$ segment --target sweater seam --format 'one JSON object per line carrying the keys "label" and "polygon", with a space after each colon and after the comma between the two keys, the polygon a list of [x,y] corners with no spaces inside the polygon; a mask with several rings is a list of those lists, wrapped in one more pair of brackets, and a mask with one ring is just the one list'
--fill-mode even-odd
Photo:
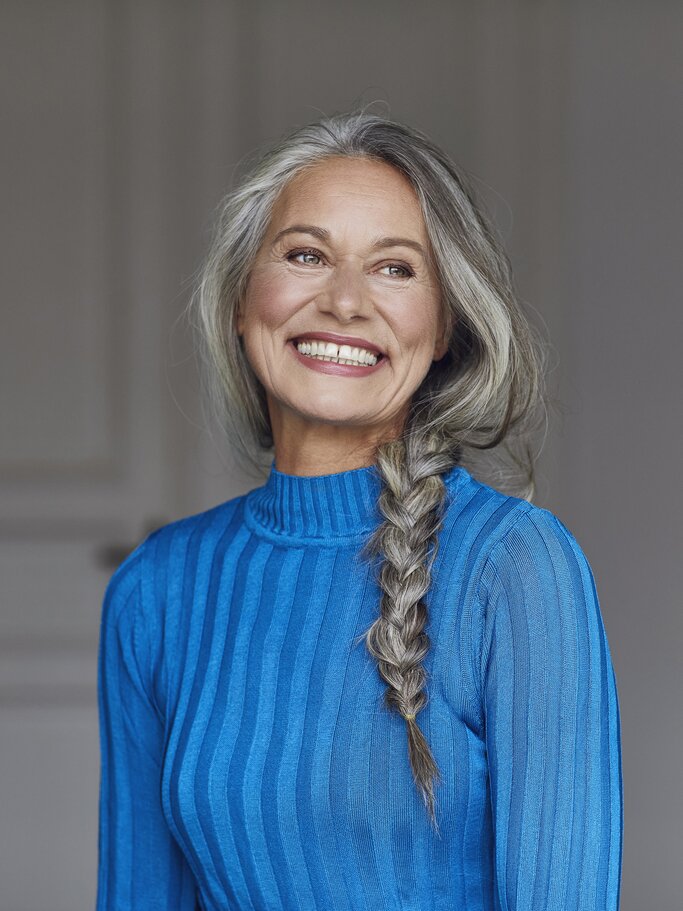
{"label": "sweater seam", "polygon": [[[489,564],[494,576],[503,583],[493,560],[494,555],[505,543],[509,535],[515,530],[522,520],[530,514],[537,507],[533,504],[526,501],[526,508],[520,507],[520,511],[515,519],[496,539],[491,545],[478,573],[476,584],[476,596],[480,609],[481,620],[480,625],[481,636],[478,651],[475,679],[477,691],[478,702],[482,710],[482,722],[483,720],[483,696],[484,688],[482,663],[484,646],[484,637],[486,625],[486,615],[490,594],[487,590],[485,598],[482,593],[482,586],[483,576]],[[495,615],[492,621],[495,625]]]}
{"label": "sweater seam", "polygon": [[148,575],[150,567],[149,542],[152,537],[160,532],[159,528],[148,535],[141,544],[141,557],[139,567],[139,599],[138,610],[140,617],[140,622],[145,635],[144,676],[138,664],[138,668],[147,698],[164,730],[166,729],[166,720],[159,706],[154,692],[153,681],[155,676],[152,655],[149,619],[147,615],[147,607],[145,595],[145,581],[149,579]]}
{"label": "sweater seam", "polygon": [[318,547],[328,549],[359,544],[368,538],[374,531],[376,526],[345,536],[325,537],[300,536],[281,533],[271,531],[256,522],[250,514],[246,506],[244,512],[244,520],[247,527],[254,536],[280,546],[288,546],[294,548]]}

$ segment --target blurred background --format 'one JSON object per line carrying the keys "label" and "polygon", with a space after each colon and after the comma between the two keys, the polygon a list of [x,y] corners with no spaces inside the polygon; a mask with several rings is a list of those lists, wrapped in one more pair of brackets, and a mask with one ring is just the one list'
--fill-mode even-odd
{"label": "blurred background", "polygon": [[236,471],[201,405],[193,338],[182,316],[221,199],[247,155],[292,127],[361,103],[378,102],[378,108],[427,132],[472,176],[504,236],[524,305],[555,346],[548,383],[557,402],[539,464],[537,503],[554,511],[577,536],[594,570],[617,679],[621,713],[625,812],[622,911],[676,911],[682,907],[681,666],[683,372],[681,287],[683,6],[673,2],[521,0],[348,0],[344,4],[284,0],[3,0],[0,36],[2,127],[1,161],[0,515],[0,911],[86,911],[95,902],[99,771],[96,666],[101,600],[116,564],[153,528],[244,493],[259,483]]}

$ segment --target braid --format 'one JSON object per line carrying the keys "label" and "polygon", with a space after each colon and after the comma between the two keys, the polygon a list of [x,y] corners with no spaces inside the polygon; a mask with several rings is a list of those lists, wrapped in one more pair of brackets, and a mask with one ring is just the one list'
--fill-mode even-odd
{"label": "braid", "polygon": [[434,810],[434,783],[440,781],[439,772],[427,742],[415,719],[427,702],[425,690],[426,673],[421,663],[430,649],[430,640],[424,629],[429,616],[424,600],[431,583],[431,565],[438,549],[437,533],[441,526],[446,489],[442,476],[459,460],[451,451],[444,451],[433,437],[426,440],[413,435],[402,438],[381,443],[376,452],[376,466],[384,482],[378,503],[385,520],[375,531],[362,550],[367,555],[383,555],[378,580],[382,593],[379,616],[365,634],[368,651],[377,660],[379,673],[387,685],[384,697],[386,707],[397,711],[407,720],[408,752],[414,781],[426,805],[431,822],[438,831]]}

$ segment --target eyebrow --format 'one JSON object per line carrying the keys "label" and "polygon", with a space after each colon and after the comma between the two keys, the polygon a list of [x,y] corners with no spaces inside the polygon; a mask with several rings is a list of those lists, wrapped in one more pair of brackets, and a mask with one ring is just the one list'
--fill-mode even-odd
{"label": "eyebrow", "polygon": [[[396,246],[406,246],[413,249],[425,259],[427,258],[424,248],[420,243],[414,240],[407,238],[387,236],[381,236],[371,246],[371,250],[376,250]],[[331,238],[330,234],[327,230],[314,225],[293,225],[282,230],[276,235],[273,241],[273,246],[284,236],[290,233],[307,233],[321,240],[329,243]]]}

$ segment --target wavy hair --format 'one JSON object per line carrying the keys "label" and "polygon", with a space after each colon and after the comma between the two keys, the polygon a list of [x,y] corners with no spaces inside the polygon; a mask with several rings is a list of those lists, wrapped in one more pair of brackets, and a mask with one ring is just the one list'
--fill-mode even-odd
{"label": "wavy hair", "polygon": [[[409,179],[419,200],[430,244],[429,255],[442,292],[442,313],[450,338],[445,356],[433,363],[413,398],[400,436],[379,441],[372,452],[382,484],[377,507],[384,519],[363,546],[363,556],[380,557],[376,578],[381,592],[379,615],[363,636],[385,684],[384,704],[406,719],[409,759],[414,781],[436,830],[434,784],[440,780],[439,771],[416,717],[427,703],[425,659],[430,647],[426,601],[446,502],[444,474],[470,454],[500,446],[522,476],[521,496],[530,500],[534,490],[534,459],[528,439],[546,405],[542,387],[545,352],[514,294],[511,264],[490,218],[464,172],[420,130],[359,107],[295,129],[260,154],[248,173],[221,203],[214,236],[189,305],[192,324],[198,332],[204,389],[238,462],[249,472],[263,473],[272,459],[274,445],[265,391],[246,358],[234,321],[275,202],[289,180],[302,170],[330,156],[364,157],[389,163]],[[515,453],[513,443],[522,443],[520,453]]]}

